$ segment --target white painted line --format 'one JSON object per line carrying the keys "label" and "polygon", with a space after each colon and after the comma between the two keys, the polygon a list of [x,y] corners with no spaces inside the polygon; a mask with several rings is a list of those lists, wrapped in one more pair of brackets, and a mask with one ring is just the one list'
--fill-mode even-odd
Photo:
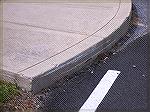
{"label": "white painted line", "polygon": [[89,97],[80,109],[79,112],[95,112],[98,106],[101,102],[109,90],[116,79],[120,73],[120,71],[112,70],[108,70],[107,72],[96,87],[93,91]]}

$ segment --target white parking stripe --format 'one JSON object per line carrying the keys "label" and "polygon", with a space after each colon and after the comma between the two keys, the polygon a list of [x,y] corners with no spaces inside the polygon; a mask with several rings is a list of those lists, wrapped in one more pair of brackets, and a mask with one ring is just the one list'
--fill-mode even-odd
{"label": "white parking stripe", "polygon": [[112,70],[108,70],[107,72],[96,87],[93,91],[89,97],[80,109],[79,112],[95,112],[98,106],[101,102],[109,90],[116,79],[120,73],[120,71]]}

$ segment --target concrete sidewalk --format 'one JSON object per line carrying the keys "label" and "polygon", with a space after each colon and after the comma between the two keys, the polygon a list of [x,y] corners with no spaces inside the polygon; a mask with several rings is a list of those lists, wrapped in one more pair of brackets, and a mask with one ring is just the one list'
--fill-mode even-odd
{"label": "concrete sidewalk", "polygon": [[103,2],[99,3],[3,3],[3,20],[0,21],[3,25],[3,64],[1,72],[3,79],[9,81],[16,83],[21,87],[29,91],[31,90],[37,92],[53,84],[60,79],[69,74],[75,71],[80,67],[88,60],[95,57],[97,54],[102,52],[110,48],[127,30],[130,17],[131,7],[131,1],[129,0],[125,2],[122,0],[113,0],[113,2],[107,3]]}

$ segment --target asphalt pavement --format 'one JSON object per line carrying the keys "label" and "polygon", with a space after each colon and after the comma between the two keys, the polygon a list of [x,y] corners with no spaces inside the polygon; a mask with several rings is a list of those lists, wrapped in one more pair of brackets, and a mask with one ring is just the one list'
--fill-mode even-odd
{"label": "asphalt pavement", "polygon": [[111,111],[114,110],[125,111],[123,110],[138,111],[142,111],[147,110],[148,106],[148,78],[147,80],[148,74],[148,35],[139,38],[129,45],[123,50],[117,54],[112,56],[111,59],[108,59],[107,62],[100,66],[98,66],[92,71],[90,70],[77,76],[69,81],[59,88],[55,89],[55,91],[47,93],[43,100],[44,104],[44,105],[41,109],[45,111],[55,110],[62,111],[78,111],[84,103],[98,83],[107,71],[112,69],[121,71],[121,73],[118,77],[113,85],[103,100],[100,104],[97,109],[97,111],[107,110]]}

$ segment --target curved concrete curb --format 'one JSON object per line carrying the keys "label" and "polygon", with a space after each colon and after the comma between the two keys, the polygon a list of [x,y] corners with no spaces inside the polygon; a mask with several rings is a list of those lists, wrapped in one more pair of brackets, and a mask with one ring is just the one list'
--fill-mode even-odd
{"label": "curved concrete curb", "polygon": [[[3,75],[3,79],[9,81],[17,83],[20,87],[24,88],[29,91],[33,91],[34,93],[38,92],[42,89],[54,84],[55,83],[60,79],[72,73],[80,68],[91,60],[95,58],[98,54],[104,52],[109,49],[113,44],[119,40],[121,36],[125,34],[129,26],[130,19],[131,5],[132,4],[130,0],[115,0],[116,3],[110,3],[109,5],[111,6],[115,4],[115,6],[113,6],[114,10],[114,11],[109,19],[105,18],[104,18],[103,22],[100,27],[95,27],[92,29],[85,30],[85,32],[78,32],[82,29],[75,29],[76,27],[71,28],[76,30],[72,30],[65,25],[65,22],[63,27],[65,27],[63,33],[66,29],[70,31],[71,32],[67,32],[67,35],[61,35],[66,36],[70,34],[68,33],[74,33],[73,37],[74,36],[76,36],[80,35],[80,38],[73,44],[67,47],[61,46],[64,48],[58,52],[57,51],[52,55],[51,56],[44,59],[41,58],[41,61],[38,62],[29,66],[22,65],[24,69],[23,69],[19,66],[13,69],[8,67],[6,67],[9,63],[8,61],[5,65],[5,61],[7,58],[4,57],[4,63],[3,70],[0,71]],[[40,27],[38,28],[34,28],[35,26],[34,27],[34,22],[32,22],[33,24],[29,24],[25,23],[23,24],[20,22],[25,21],[20,19],[18,24],[17,22],[16,24],[16,19],[9,21],[11,15],[8,16],[6,12],[6,16],[4,16],[4,31],[6,26],[7,30],[12,28],[18,31],[19,30],[27,31],[30,26],[30,30],[33,31],[33,29],[37,31],[39,31],[48,32],[45,30],[49,30],[49,27],[55,28],[52,26],[46,26],[46,24],[44,28],[42,22],[41,23],[37,22],[38,23]],[[74,6],[74,7],[78,5],[81,7],[76,8],[82,8],[88,6],[89,9],[88,3],[83,5],[78,4]],[[94,5],[91,7],[90,5],[90,8],[97,7],[99,7]],[[74,5],[69,5],[70,7],[73,7],[73,6]],[[61,27],[59,26],[56,28],[58,29]],[[55,34],[60,32],[58,32],[56,30]],[[32,38],[33,33],[30,38]],[[36,49],[36,45],[34,48]],[[40,49],[43,47],[42,45]],[[33,42],[34,40],[31,39]],[[4,36],[5,39],[5,36],[7,33]],[[54,32],[49,32],[52,33]],[[5,50],[5,45],[4,48]]]}

